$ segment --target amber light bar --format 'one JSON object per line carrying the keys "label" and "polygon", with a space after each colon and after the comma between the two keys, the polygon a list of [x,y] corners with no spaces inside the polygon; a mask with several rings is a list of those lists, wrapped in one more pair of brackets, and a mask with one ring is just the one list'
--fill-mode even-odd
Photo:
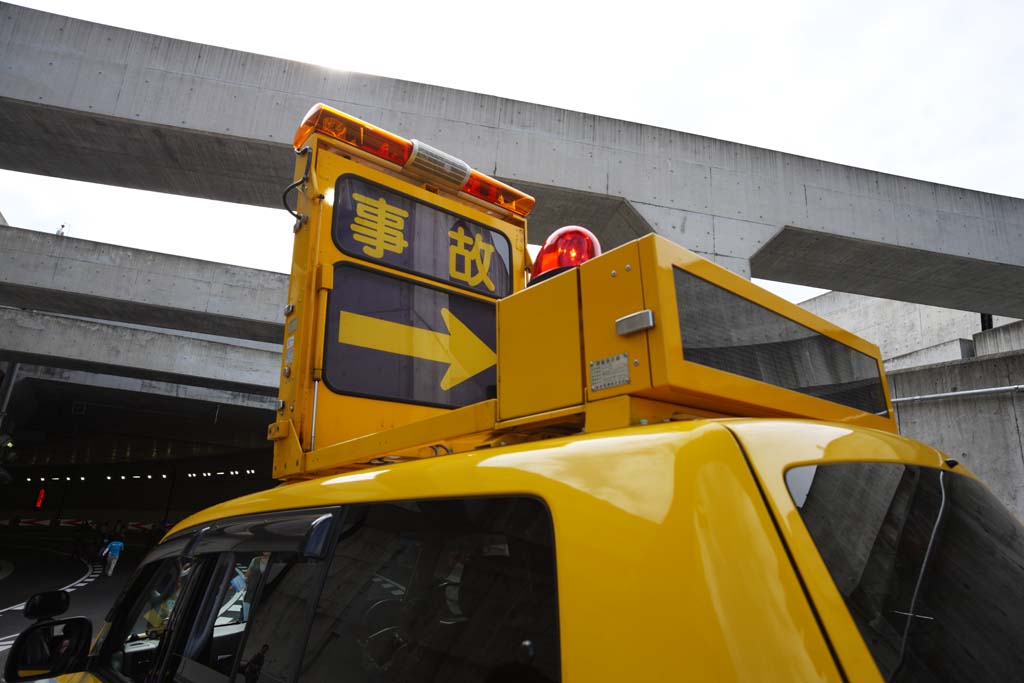
{"label": "amber light bar", "polygon": [[297,130],[292,145],[298,151],[313,133],[320,133],[366,152],[398,166],[404,166],[412,153],[413,145],[410,141],[325,105],[319,103],[310,110]]}
{"label": "amber light bar", "polygon": [[524,217],[528,215],[535,206],[535,198],[479,172],[472,169],[469,179],[461,191],[466,194],[503,208],[511,212]]}
{"label": "amber light bar", "polygon": [[[414,142],[396,135],[321,103],[311,108],[296,131],[293,141],[294,149],[299,150],[313,134],[318,133],[339,141],[404,169],[409,162],[414,150]],[[475,170],[471,170],[468,179],[461,189],[461,193],[524,217],[531,212],[535,204],[533,197]],[[423,168],[415,168],[417,175],[423,175]],[[450,180],[444,177],[437,180]]]}

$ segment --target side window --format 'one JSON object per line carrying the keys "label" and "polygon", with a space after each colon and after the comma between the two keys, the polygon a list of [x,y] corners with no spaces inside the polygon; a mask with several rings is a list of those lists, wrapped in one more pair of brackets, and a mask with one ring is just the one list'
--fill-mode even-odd
{"label": "side window", "polygon": [[209,588],[199,602],[189,636],[183,646],[182,656],[175,662],[175,682],[180,683],[227,683],[232,677],[245,683],[254,683],[260,680],[278,682],[291,680],[301,652],[305,629],[325,563],[301,557],[295,553],[250,552],[246,553],[224,553],[218,556]]}
{"label": "side window", "polygon": [[176,663],[176,679],[180,681],[227,681],[236,664],[237,654],[244,638],[249,615],[270,553],[228,553],[208,558],[215,563],[215,568],[197,608],[180,658]]}
{"label": "side window", "polygon": [[[251,608],[249,630],[235,675],[236,683],[278,683],[292,680],[304,646],[311,610],[322,581],[324,562],[304,559],[293,553],[276,553],[263,557],[266,561],[260,568],[261,584]],[[337,679],[338,672],[334,672],[332,680]]]}
{"label": "side window", "polygon": [[937,468],[878,462],[844,462],[791,468],[785,480],[802,519],[884,680],[894,682],[1021,681],[1024,661],[1024,528],[978,480]]}
{"label": "side window", "polygon": [[352,683],[413,681],[550,682],[561,680],[553,528],[548,508],[535,498],[513,497],[358,505],[349,507],[315,612],[298,681],[336,680],[339,671]]}
{"label": "side window", "polygon": [[172,618],[180,604],[180,599],[193,575],[195,567],[190,562],[176,558],[170,558],[160,562],[137,598],[125,622],[127,630],[120,635],[108,662],[115,671],[137,683],[143,683],[152,671],[156,660],[156,656]]}

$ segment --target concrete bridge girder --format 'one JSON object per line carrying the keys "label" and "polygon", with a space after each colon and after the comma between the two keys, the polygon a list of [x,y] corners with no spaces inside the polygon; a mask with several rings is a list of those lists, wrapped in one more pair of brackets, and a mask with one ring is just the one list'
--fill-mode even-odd
{"label": "concrete bridge girder", "polygon": [[[1024,297],[1019,296],[1024,279],[1024,267],[982,260],[922,249],[871,243],[858,239],[786,226],[775,234],[750,260],[751,271],[759,277],[808,285],[828,279],[838,291],[923,304],[933,304],[925,288],[942,291],[942,307],[1019,318],[1024,317]],[[917,283],[913,289],[907,286],[907,281]],[[1024,236],[1017,243],[1024,246]]]}
{"label": "concrete bridge girder", "polygon": [[280,344],[283,338],[283,310],[287,297],[287,275],[203,261],[9,227],[0,227],[0,306],[5,306],[253,340]]}
{"label": "concrete bridge girder", "polygon": [[234,391],[134,377],[129,377],[47,366],[20,364],[18,372],[18,381],[32,379],[66,384],[99,387],[138,394],[148,394],[179,399],[266,410],[276,410],[276,399],[270,396],[239,391]]}
{"label": "concrete bridge girder", "polygon": [[[540,204],[530,240],[536,242],[561,223],[587,223],[611,247],[639,231],[654,230],[743,273],[878,296],[858,262],[833,258],[824,269],[816,261],[788,258],[782,248],[810,254],[819,235],[862,242],[866,259],[895,259],[888,291],[903,300],[1020,316],[1009,292],[1024,290],[1024,200],[914,180],[670,130],[490,96],[358,74],[108,27],[0,3],[0,82],[0,166],[24,171],[274,207],[293,169],[289,141],[299,119],[313,102],[324,101],[409,137],[419,138],[461,157],[482,170],[535,191]],[[978,298],[966,303],[941,283],[944,261],[903,268],[904,251],[964,259],[964,277],[978,284]],[[1003,279],[982,286],[990,263],[1006,265]],[[757,265],[787,260],[785,272]],[[792,229],[781,242],[773,238],[786,226]]]}
{"label": "concrete bridge girder", "polygon": [[0,359],[53,367],[266,396],[277,395],[281,352],[217,342],[151,330],[22,310],[0,308]]}

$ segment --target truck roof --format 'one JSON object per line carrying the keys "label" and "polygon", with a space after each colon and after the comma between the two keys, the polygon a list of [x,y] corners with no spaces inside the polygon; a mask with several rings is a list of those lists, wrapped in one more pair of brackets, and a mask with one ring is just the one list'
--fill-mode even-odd
{"label": "truck roof", "polygon": [[[781,475],[792,466],[854,461],[870,461],[941,467],[946,456],[932,447],[880,430],[848,424],[796,419],[729,418],[653,424],[489,448],[296,481],[223,503],[186,518],[171,530],[171,534],[230,518],[275,511],[379,501],[464,496],[482,496],[514,493],[552,496],[551,485],[570,486],[596,500],[644,499],[642,506],[659,505],[659,496],[672,496],[671,486],[666,489],[664,475],[672,473],[674,459],[690,457],[724,445],[757,461],[762,471]],[[656,469],[659,473],[650,480],[648,476]],[[661,462],[652,470],[652,459]]]}

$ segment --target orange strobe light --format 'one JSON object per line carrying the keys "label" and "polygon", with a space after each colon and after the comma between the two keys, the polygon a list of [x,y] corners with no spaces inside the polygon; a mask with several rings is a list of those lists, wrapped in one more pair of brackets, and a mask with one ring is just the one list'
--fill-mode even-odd
{"label": "orange strobe light", "polygon": [[412,152],[413,146],[412,142],[323,104],[316,104],[307,114],[295,134],[293,145],[296,150],[300,149],[313,133],[320,133],[399,166],[404,166]]}
{"label": "orange strobe light", "polygon": [[[311,108],[296,131],[293,141],[294,148],[299,151],[313,133],[319,133],[384,160],[404,169],[409,163],[414,151],[414,145],[426,146],[398,136],[324,104],[320,103]],[[475,170],[469,170],[469,176],[460,191],[467,196],[501,208],[508,212],[524,217],[531,212],[535,204],[533,197]],[[438,168],[446,173],[432,174],[429,163],[411,164],[407,172],[422,177],[432,177],[443,186],[450,185],[453,178],[459,176],[456,182],[462,184],[467,164],[456,158],[450,157]]]}
{"label": "orange strobe light", "polygon": [[531,212],[535,204],[535,198],[477,171],[472,170],[468,181],[462,189],[464,193],[500,207],[518,215],[525,217]]}

